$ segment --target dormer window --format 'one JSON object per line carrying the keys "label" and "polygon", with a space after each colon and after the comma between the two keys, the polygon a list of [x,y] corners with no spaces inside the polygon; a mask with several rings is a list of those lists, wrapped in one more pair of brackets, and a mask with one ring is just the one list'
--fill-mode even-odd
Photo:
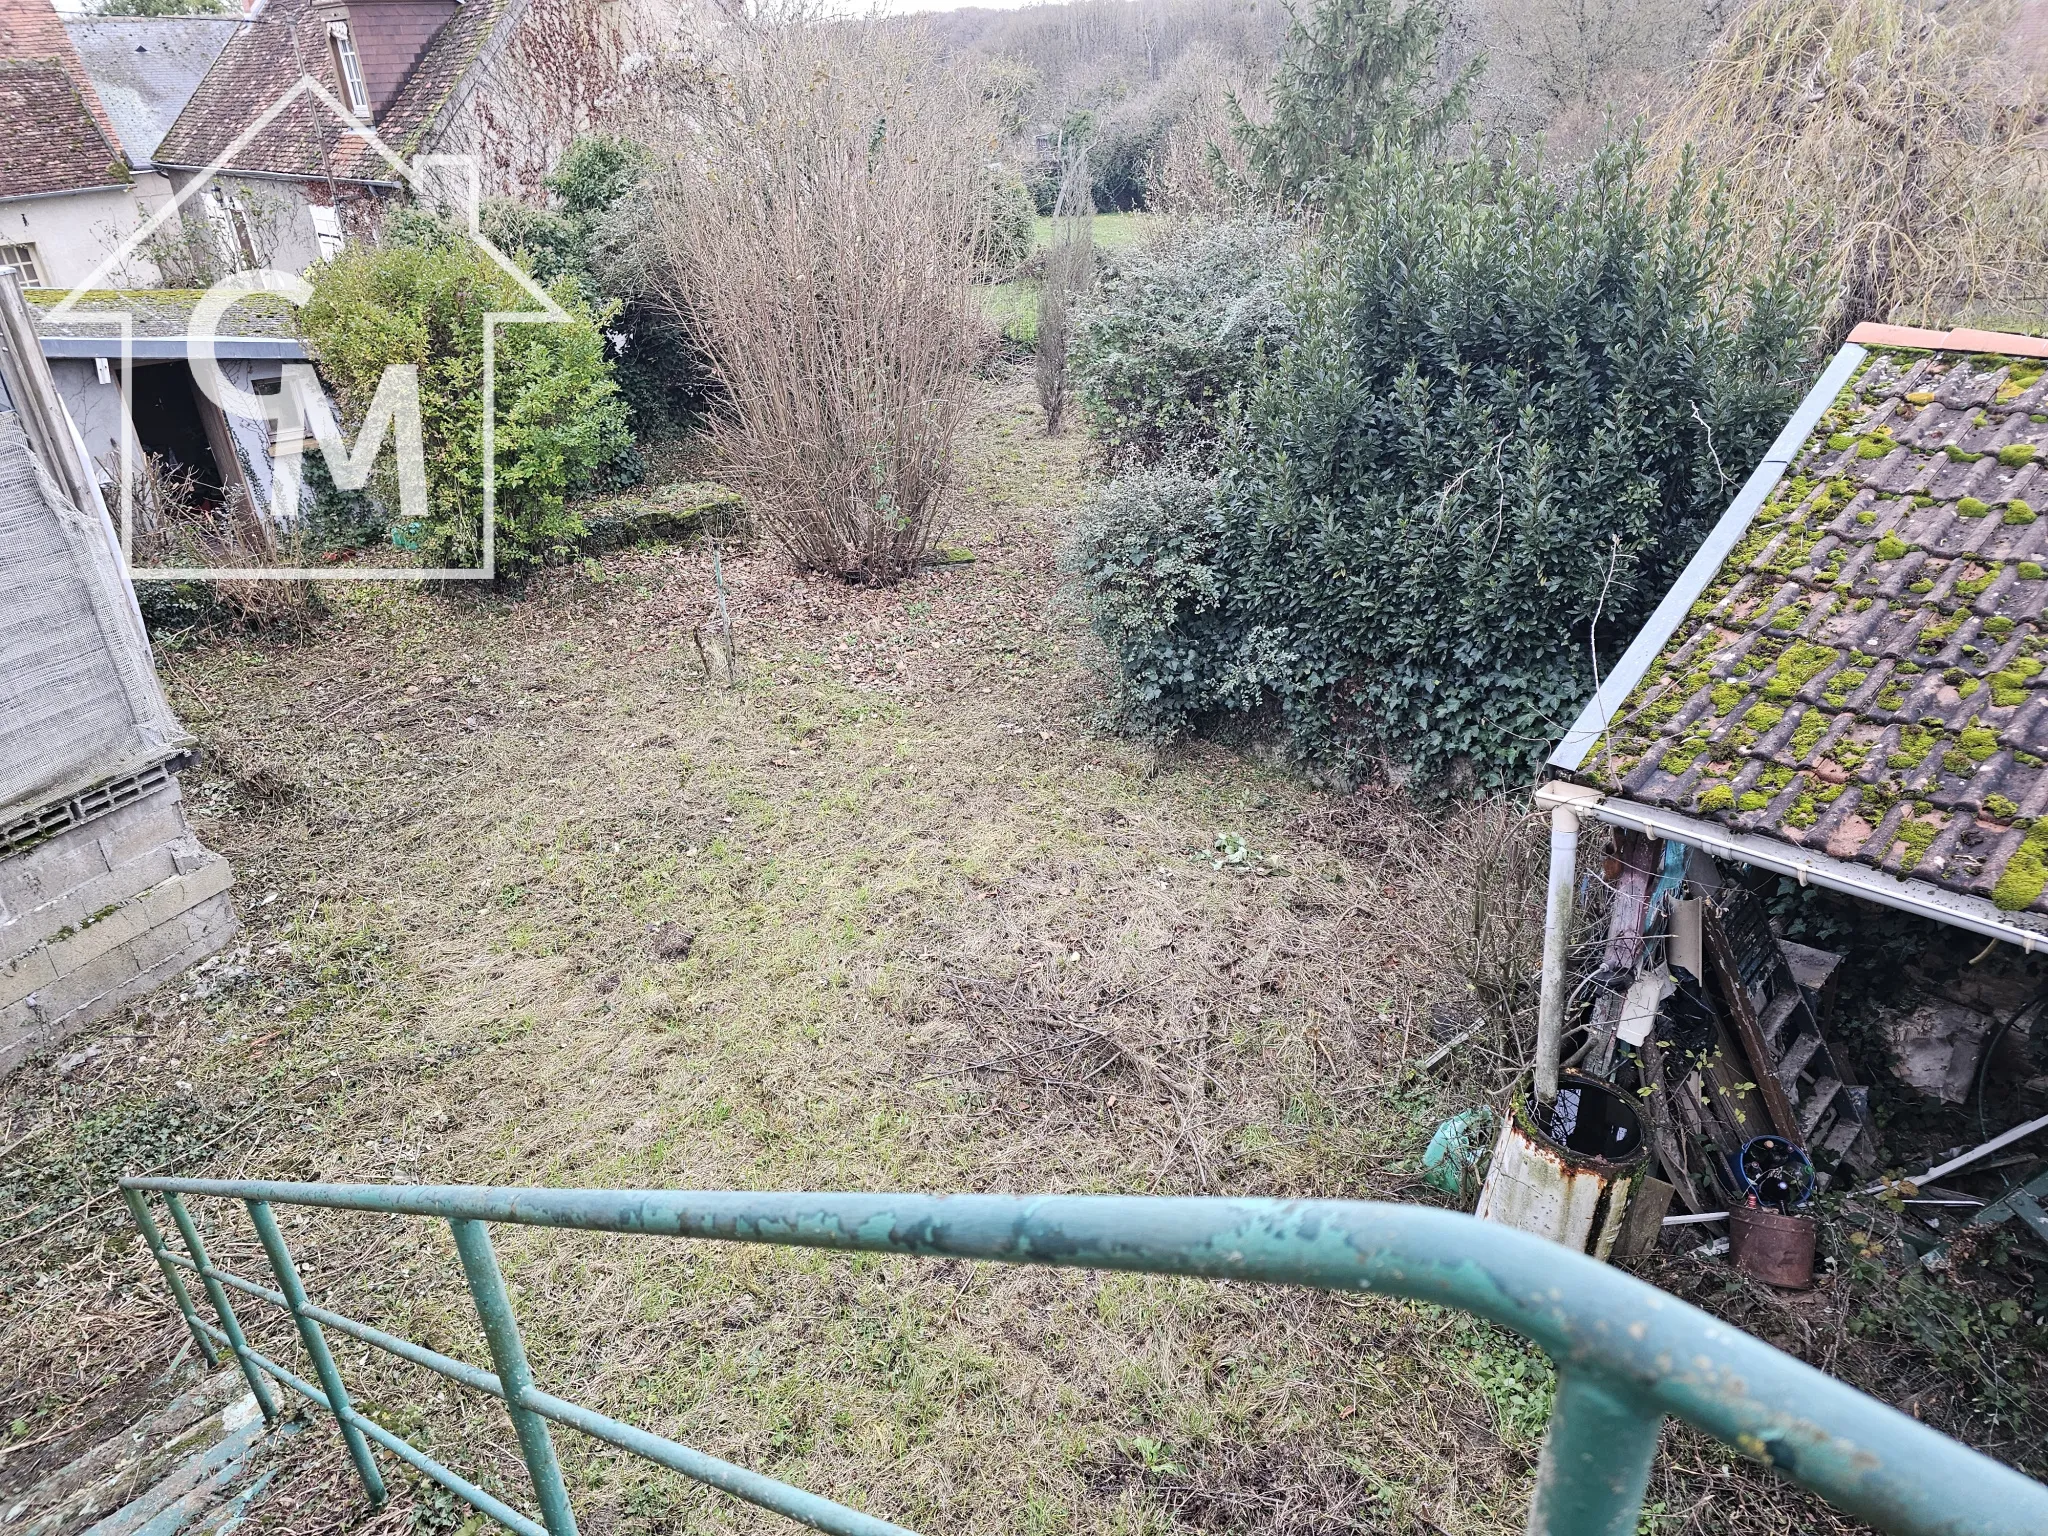
{"label": "dormer window", "polygon": [[346,21],[337,20],[329,23],[328,33],[335,60],[337,74],[343,86],[347,103],[355,115],[366,120],[373,116],[359,59]]}

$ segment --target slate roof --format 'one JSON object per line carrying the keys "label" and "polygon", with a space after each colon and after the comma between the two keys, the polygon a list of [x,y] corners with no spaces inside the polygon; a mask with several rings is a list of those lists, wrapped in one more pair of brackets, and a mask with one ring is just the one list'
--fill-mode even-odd
{"label": "slate roof", "polygon": [[[317,0],[270,0],[258,22],[243,29],[229,42],[156,150],[158,164],[195,169],[211,165],[255,119],[310,73],[338,95],[339,84],[331,79],[325,20]],[[402,157],[426,147],[466,74],[517,21],[528,0],[467,0],[426,47],[394,101],[373,125],[380,139]],[[314,99],[291,108],[233,159],[231,168],[294,176],[390,182],[392,168],[330,111]]]}
{"label": "slate roof", "polygon": [[0,59],[0,123],[6,124],[6,149],[0,156],[0,199],[125,185],[130,179],[119,154],[97,121],[64,63],[54,59]]}
{"label": "slate roof", "polygon": [[2048,343],[2031,337],[1863,326],[1850,340],[1871,342],[1869,353],[1577,772],[1579,779],[1637,802],[1661,806],[1983,898],[2009,910],[2048,911],[2048,360]]}
{"label": "slate roof", "polygon": [[208,15],[138,18],[85,15],[64,17],[63,25],[133,165],[143,169],[216,58],[235,35],[250,25],[236,17]]}

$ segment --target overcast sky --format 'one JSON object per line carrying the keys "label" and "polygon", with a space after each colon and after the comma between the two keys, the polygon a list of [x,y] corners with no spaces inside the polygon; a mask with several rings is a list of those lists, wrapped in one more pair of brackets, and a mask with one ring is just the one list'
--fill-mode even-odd
{"label": "overcast sky", "polygon": [[835,0],[837,8],[848,14],[859,14],[874,8],[888,15],[967,9],[1010,10],[1033,4],[1065,3],[1065,0],[973,0],[964,4],[959,0],[875,0],[872,6],[865,0]]}
{"label": "overcast sky", "polygon": [[881,0],[880,9],[888,14],[896,14],[963,9],[995,9],[1002,10],[1017,9],[1029,4],[1046,3],[1046,0],[974,0],[973,4],[962,5],[959,0]]}

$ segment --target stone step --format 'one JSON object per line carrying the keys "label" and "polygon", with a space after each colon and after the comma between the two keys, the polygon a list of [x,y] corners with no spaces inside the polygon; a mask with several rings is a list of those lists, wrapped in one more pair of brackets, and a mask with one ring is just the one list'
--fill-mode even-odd
{"label": "stone step", "polygon": [[246,1477],[251,1459],[266,1440],[261,1415],[239,1372],[231,1368],[212,1375],[145,1418],[99,1443],[48,1475],[0,1512],[0,1531],[9,1536],[203,1536],[226,1530],[270,1476]]}

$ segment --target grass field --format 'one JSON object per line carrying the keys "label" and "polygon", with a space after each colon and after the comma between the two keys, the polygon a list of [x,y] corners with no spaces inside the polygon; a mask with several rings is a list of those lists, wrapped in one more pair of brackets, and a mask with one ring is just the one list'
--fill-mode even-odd
{"label": "grass field", "polygon": [[[1095,215],[1092,221],[1092,235],[1095,242],[1105,249],[1120,249],[1137,244],[1162,222],[1159,215],[1140,212],[1115,212]],[[1054,219],[1042,216],[1035,220],[1035,248],[1042,249],[1051,244]]]}
{"label": "grass field", "polygon": [[1004,283],[985,285],[979,290],[985,315],[1006,341],[1028,347],[1036,343],[1038,284],[1034,279],[1017,278]]}
{"label": "grass field", "polygon": [[[1019,277],[1003,283],[986,285],[980,289],[984,311],[1006,341],[1029,348],[1036,337],[1038,283],[1032,277]],[[1093,239],[1103,250],[1112,251],[1128,248],[1142,241],[1160,223],[1159,216],[1142,213],[1097,214],[1093,221]],[[1053,220],[1042,216],[1035,223],[1035,249],[1044,249],[1050,244]]]}
{"label": "grass field", "polygon": [[[1094,647],[1060,589],[1056,556],[1083,488],[1084,441],[1045,438],[1021,368],[987,385],[965,448],[949,539],[975,555],[883,592],[795,576],[772,551],[728,553],[742,685],[710,687],[689,638],[714,601],[702,549],[629,550],[544,575],[519,597],[350,592],[306,639],[220,638],[161,655],[167,686],[206,754],[185,785],[203,839],[233,859],[246,934],[233,952],[0,1087],[0,1145],[19,1142],[0,1289],[0,1496],[144,1403],[179,1356],[182,1333],[105,1181],[159,1163],[217,1176],[714,1188],[1143,1191],[1422,1198],[1416,1159],[1439,1118],[1497,1089],[1501,1019],[1525,1017],[1541,881],[1519,821],[1497,804],[1423,814],[1388,790],[1341,797],[1218,745],[1162,753],[1103,734]],[[544,1386],[921,1530],[970,1536],[1219,1532],[1518,1531],[1551,1382],[1548,1364],[1507,1334],[1424,1306],[1246,1287],[507,1229],[499,1247]],[[426,1224],[324,1214],[288,1225],[317,1299],[472,1361],[485,1358],[446,1233]],[[1688,1433],[1668,1433],[1650,1532],[1852,1529]],[[337,1344],[359,1401],[516,1502],[524,1479],[499,1409]],[[782,1529],[776,1521],[565,1434],[562,1450],[586,1533]],[[413,1490],[366,1524],[331,1430],[303,1434],[244,1531],[453,1531],[460,1514]],[[238,1268],[261,1264],[244,1222],[213,1210],[213,1248]],[[249,1307],[260,1343],[297,1359],[281,1320]],[[1426,1075],[1438,1041],[1479,1021],[1478,1038]]]}

